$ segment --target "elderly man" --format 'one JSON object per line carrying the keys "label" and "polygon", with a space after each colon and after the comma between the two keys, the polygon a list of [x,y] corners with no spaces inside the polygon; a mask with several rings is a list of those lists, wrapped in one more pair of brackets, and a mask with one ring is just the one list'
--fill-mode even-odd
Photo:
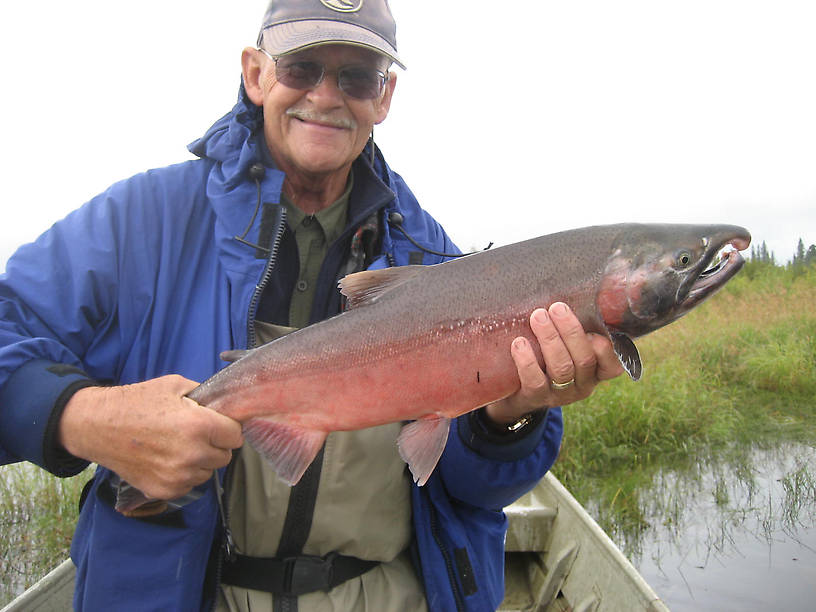
{"label": "elderly man", "polygon": [[[242,440],[241,425],[184,397],[197,383],[224,366],[217,356],[225,349],[252,347],[339,312],[343,306],[335,282],[350,271],[414,263],[435,264],[457,250],[443,230],[418,204],[400,176],[391,171],[371,137],[373,126],[386,118],[397,81],[395,25],[385,0],[272,0],[256,47],[242,52],[243,84],[237,105],[189,148],[200,159],[141,174],[116,184],[14,254],[0,282],[0,462],[28,460],[60,476],[72,476],[94,461],[100,466],[85,493],[71,555],[78,568],[74,605],[79,609],[360,610],[491,610],[502,600],[504,515],[499,510],[532,487],[554,462],[561,438],[561,405],[589,396],[597,382],[621,373],[608,341],[586,334],[564,304],[536,311],[530,320],[545,361],[540,366],[533,347],[521,337],[509,347],[518,369],[521,389],[512,396],[457,419],[437,469],[424,487],[415,487],[394,446],[399,423],[361,431],[333,433],[299,483],[290,489]],[[175,500],[161,515],[125,516],[112,507],[120,478],[155,498]]]}

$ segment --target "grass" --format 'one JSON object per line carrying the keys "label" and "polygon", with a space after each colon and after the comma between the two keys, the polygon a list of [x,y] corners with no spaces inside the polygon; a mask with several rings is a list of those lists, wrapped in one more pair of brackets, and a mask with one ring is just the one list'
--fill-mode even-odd
{"label": "grass", "polygon": [[[600,386],[591,398],[565,409],[565,437],[559,459],[553,471],[581,502],[597,505],[593,512],[603,528],[620,535],[619,541],[635,541],[648,524],[644,516],[644,495],[661,469],[668,465],[692,472],[715,458],[740,466],[739,456],[745,446],[771,446],[781,439],[816,445],[816,323],[816,266],[797,270],[752,263],[721,292],[677,322],[637,341],[644,364],[643,378],[637,383],[620,378]],[[717,504],[727,503],[722,488],[714,493]]]}
{"label": "grass", "polygon": [[90,469],[71,479],[59,479],[30,464],[17,464],[0,467],[0,607],[12,599],[17,594],[32,584],[67,557],[78,513],[78,502],[81,490],[91,475]]}

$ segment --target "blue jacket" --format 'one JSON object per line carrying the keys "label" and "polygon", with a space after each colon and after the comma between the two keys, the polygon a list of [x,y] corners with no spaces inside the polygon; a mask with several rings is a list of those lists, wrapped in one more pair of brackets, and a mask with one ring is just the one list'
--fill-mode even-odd
{"label": "blue jacket", "polygon": [[[247,169],[263,158],[260,111],[242,94],[236,106],[189,148],[199,159],[137,175],[114,185],[52,227],[35,242],[19,248],[0,277],[0,464],[28,460],[62,477],[77,474],[86,464],[59,449],[54,436],[63,405],[78,388],[99,383],[128,384],[172,373],[202,381],[224,366],[217,356],[222,350],[247,347],[257,306],[256,286],[264,273],[265,259],[233,237],[244,234],[259,196]],[[533,487],[555,460],[562,433],[561,409],[553,409],[524,435],[510,442],[492,437],[470,415],[458,418],[438,467],[425,487],[413,489],[413,516],[420,569],[430,610],[494,610],[503,597],[503,549],[506,520],[500,509]],[[110,473],[100,467],[84,502],[70,553],[78,569],[74,605],[79,609],[207,609],[214,595],[204,584],[208,559],[219,529],[215,496],[210,488],[197,500],[157,521],[126,518],[113,510],[102,483]],[[372,267],[439,262],[442,258],[420,253],[389,221],[389,213],[400,212],[408,232],[427,248],[450,253],[455,248],[443,230],[419,205],[403,181],[378,155],[371,165],[368,148],[356,163],[347,234],[376,212],[384,229]],[[262,202],[278,203],[284,174],[270,167],[260,182]],[[336,307],[339,298],[331,282],[322,282],[319,296],[327,313]],[[261,240],[261,215],[256,216],[246,235],[253,243]]]}

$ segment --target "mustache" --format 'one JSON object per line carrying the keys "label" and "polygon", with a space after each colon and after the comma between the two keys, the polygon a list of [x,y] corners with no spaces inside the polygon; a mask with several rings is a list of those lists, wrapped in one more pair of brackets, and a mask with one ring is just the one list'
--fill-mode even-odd
{"label": "mustache", "polygon": [[296,118],[301,120],[315,122],[343,129],[356,129],[357,125],[353,119],[341,117],[337,117],[309,109],[304,109],[290,108],[285,111],[286,116]]}

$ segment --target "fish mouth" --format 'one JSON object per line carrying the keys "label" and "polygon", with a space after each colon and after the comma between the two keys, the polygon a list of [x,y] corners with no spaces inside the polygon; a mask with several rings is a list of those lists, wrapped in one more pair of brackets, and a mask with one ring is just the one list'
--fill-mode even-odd
{"label": "fish mouth", "polygon": [[724,286],[744,265],[745,261],[740,252],[748,248],[751,238],[746,230],[739,228],[739,233],[725,237],[718,237],[718,239],[708,239],[709,244],[705,255],[691,277],[692,281],[686,296],[682,301],[682,306],[684,311],[691,309]]}

